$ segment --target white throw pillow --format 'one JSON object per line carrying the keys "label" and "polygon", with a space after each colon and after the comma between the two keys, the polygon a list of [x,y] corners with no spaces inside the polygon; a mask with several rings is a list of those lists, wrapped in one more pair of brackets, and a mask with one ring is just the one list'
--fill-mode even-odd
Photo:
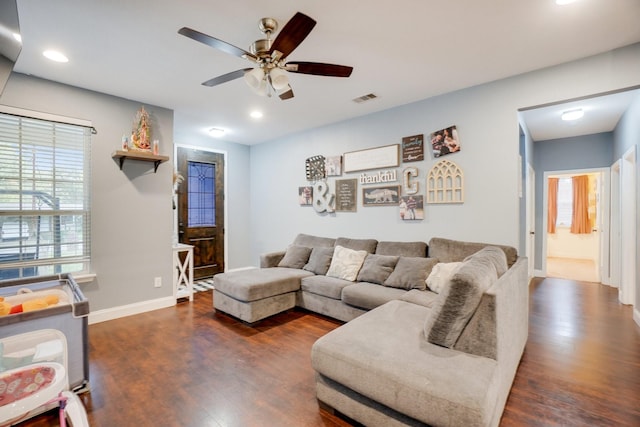
{"label": "white throw pillow", "polygon": [[326,274],[326,276],[338,278],[350,281],[355,281],[367,255],[367,251],[362,250],[358,251],[338,246],[335,247],[334,252],[329,269]]}
{"label": "white throw pillow", "polygon": [[436,293],[440,293],[449,280],[455,272],[455,271],[463,262],[452,262],[450,263],[439,263],[435,265],[426,280],[426,284],[430,290]]}

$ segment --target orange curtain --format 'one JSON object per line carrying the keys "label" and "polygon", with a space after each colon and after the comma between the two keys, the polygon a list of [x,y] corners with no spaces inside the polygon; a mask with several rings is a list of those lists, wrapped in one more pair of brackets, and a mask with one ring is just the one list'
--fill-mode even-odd
{"label": "orange curtain", "polygon": [[557,202],[558,186],[559,178],[548,178],[548,201],[547,224],[547,232],[553,234],[556,232],[557,212]]}
{"label": "orange curtain", "polygon": [[589,185],[588,176],[583,175],[581,176],[575,176],[572,178],[573,190],[573,209],[571,229],[571,233],[576,234],[587,234],[591,233],[591,225],[588,212],[589,206]]}

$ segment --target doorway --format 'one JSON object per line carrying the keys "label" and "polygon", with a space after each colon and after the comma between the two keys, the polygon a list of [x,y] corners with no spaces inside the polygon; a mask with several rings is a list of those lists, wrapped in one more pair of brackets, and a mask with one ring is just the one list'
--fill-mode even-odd
{"label": "doorway", "polygon": [[[603,169],[593,170],[565,171],[557,172],[546,172],[543,205],[544,218],[543,233],[543,270],[546,276],[597,283],[602,283],[604,278],[609,277],[608,260],[609,227],[608,208],[604,202],[609,199],[608,190],[608,169]],[[573,203],[573,193],[574,177],[583,176],[588,183],[588,212],[589,222],[586,229],[579,233],[571,232]],[[550,220],[547,215],[549,208],[549,183],[554,179],[557,187],[557,220],[555,230],[547,226]]]}
{"label": "doorway", "polygon": [[224,187],[224,154],[183,147],[177,147],[177,170],[184,177],[184,181],[179,188],[178,195],[177,224],[178,242],[193,245],[194,279],[207,278],[224,271],[224,229]]}

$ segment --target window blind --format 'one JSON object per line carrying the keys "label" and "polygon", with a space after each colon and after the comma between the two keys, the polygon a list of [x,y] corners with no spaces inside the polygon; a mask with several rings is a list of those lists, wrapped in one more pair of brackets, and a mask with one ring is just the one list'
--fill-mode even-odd
{"label": "window blind", "polygon": [[0,279],[90,271],[90,233],[91,227],[90,204],[90,153],[91,131],[88,127],[9,114],[0,113]]}

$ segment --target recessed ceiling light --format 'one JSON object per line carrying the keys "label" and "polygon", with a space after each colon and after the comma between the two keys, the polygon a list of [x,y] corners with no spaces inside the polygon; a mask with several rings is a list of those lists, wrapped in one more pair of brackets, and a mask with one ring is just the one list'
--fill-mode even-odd
{"label": "recessed ceiling light", "polygon": [[20,34],[18,33],[12,33],[13,38],[20,43],[22,43],[22,38]]}
{"label": "recessed ceiling light", "polygon": [[251,117],[255,119],[258,119],[263,117],[263,113],[260,111],[252,111],[250,114]]}
{"label": "recessed ceiling light", "polygon": [[44,56],[52,61],[64,63],[68,62],[69,60],[65,55],[58,51],[52,50],[47,50],[43,52]]}
{"label": "recessed ceiling light", "polygon": [[571,121],[579,119],[583,117],[585,112],[581,109],[572,109],[574,110],[570,110],[563,112],[561,116],[562,120],[567,121]]}
{"label": "recessed ceiling light", "polygon": [[212,137],[216,137],[217,138],[221,137],[225,134],[225,130],[220,128],[214,128],[216,127],[209,129],[209,133]]}
{"label": "recessed ceiling light", "polygon": [[565,5],[573,3],[579,1],[577,0],[555,0],[556,4],[559,5]]}

